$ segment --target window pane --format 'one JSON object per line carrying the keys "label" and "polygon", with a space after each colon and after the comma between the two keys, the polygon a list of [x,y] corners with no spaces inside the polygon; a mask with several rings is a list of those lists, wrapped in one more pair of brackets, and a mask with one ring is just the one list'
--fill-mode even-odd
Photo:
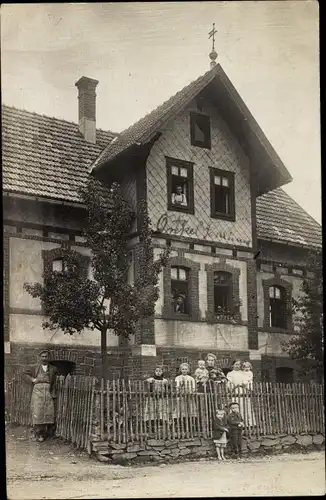
{"label": "window pane", "polygon": [[[270,298],[270,327],[286,328],[287,321],[286,314],[286,305],[284,300],[280,300],[279,298]],[[276,292],[277,288],[273,287]]]}
{"label": "window pane", "polygon": [[188,184],[189,180],[187,178],[186,182],[185,179],[178,176],[179,177],[173,177],[172,182],[172,188],[171,201],[173,205],[184,206],[186,207],[188,203]]}
{"label": "window pane", "polygon": [[191,143],[197,146],[210,148],[210,117],[206,115],[197,114],[192,112],[191,117]]}
{"label": "window pane", "polygon": [[230,186],[229,185],[229,181],[228,178],[223,177],[222,180],[222,185],[226,187]]}
{"label": "window pane", "polygon": [[195,126],[195,141],[201,142],[204,143],[205,141],[205,133],[202,127],[201,128],[201,124],[196,123]]}
{"label": "window pane", "polygon": [[217,316],[224,316],[230,313],[232,297],[232,277],[230,273],[218,271],[214,273],[214,309]]}
{"label": "window pane", "polygon": [[225,192],[225,213],[228,214],[230,213],[230,208],[229,197],[229,193],[227,192]]}
{"label": "window pane", "polygon": [[176,175],[177,177],[179,175],[179,171],[178,167],[174,166],[171,167],[172,173],[172,175]]}
{"label": "window pane", "polygon": [[171,267],[171,279],[176,280],[178,279],[178,268],[174,267]]}
{"label": "window pane", "polygon": [[228,287],[222,286],[218,286],[218,285],[214,287],[214,304],[215,312],[219,312],[221,313],[229,309],[229,292]]}
{"label": "window pane", "polygon": [[185,168],[180,168],[180,176],[184,177],[188,177],[188,170]]}
{"label": "window pane", "polygon": [[179,269],[179,278],[181,281],[185,281],[187,279],[187,275],[186,270],[182,269]]}
{"label": "window pane", "polygon": [[214,275],[214,282],[217,284],[227,284],[229,281],[229,275],[224,272],[215,272]]}
{"label": "window pane", "polygon": [[57,259],[52,262],[52,269],[53,271],[62,272],[63,270],[63,263],[62,259]]}
{"label": "window pane", "polygon": [[270,298],[274,298],[274,287],[270,287],[269,290],[269,296]]}
{"label": "window pane", "polygon": [[189,314],[190,309],[189,304],[189,295],[188,282],[186,281],[180,282],[182,281],[171,281],[172,300],[172,304],[174,312],[180,314]]}
{"label": "window pane", "polygon": [[280,299],[281,297],[280,289],[276,287],[275,288],[275,298]]}
{"label": "window pane", "polygon": [[214,184],[217,185],[221,185],[221,177],[219,176],[214,176]]}
{"label": "window pane", "polygon": [[215,185],[215,211],[218,213],[229,214],[230,212],[230,208],[229,197],[228,188],[226,188],[221,186]]}

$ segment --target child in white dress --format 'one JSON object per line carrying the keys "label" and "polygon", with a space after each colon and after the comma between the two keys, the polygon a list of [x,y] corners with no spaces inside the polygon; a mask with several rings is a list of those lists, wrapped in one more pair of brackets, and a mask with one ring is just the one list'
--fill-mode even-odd
{"label": "child in white dress", "polygon": [[[252,364],[248,361],[242,363],[243,388],[244,386],[249,392],[251,388],[252,390],[253,379]],[[253,410],[250,395],[248,391],[246,398],[245,411],[246,409],[245,415],[245,419],[249,426],[255,426],[256,424],[255,416]]]}
{"label": "child in white dress", "polygon": [[247,362],[243,362],[242,366],[243,378],[243,384],[248,387],[250,387],[253,381],[253,377],[252,366],[250,362],[246,361]]}

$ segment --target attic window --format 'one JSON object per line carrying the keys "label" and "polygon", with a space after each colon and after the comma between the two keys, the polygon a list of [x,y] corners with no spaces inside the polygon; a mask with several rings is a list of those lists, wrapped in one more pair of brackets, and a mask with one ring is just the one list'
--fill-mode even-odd
{"label": "attic window", "polygon": [[191,144],[194,146],[200,147],[208,149],[211,149],[211,136],[210,117],[201,113],[191,112],[190,115],[190,126]]}

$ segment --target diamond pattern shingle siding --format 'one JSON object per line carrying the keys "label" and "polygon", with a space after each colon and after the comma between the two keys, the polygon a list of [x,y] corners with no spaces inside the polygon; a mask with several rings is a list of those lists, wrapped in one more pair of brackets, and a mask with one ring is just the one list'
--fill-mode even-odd
{"label": "diamond pattern shingle siding", "polygon": [[[114,161],[120,154],[128,152],[129,148],[142,145],[154,137],[156,133],[161,132],[167,122],[176,117],[188,104],[211,84],[213,85],[210,91],[224,119],[238,139],[244,145],[248,157],[259,166],[259,173],[263,175],[264,182],[257,183],[261,194],[283,185],[293,179],[272,146],[227,76],[219,63],[217,65],[182,89],[165,102],[146,115],[141,119],[119,134],[119,136],[107,146],[93,164],[90,170],[94,171]],[[265,173],[270,174],[271,166],[274,170],[273,179],[270,186],[264,171],[267,165],[271,165]]]}
{"label": "diamond pattern shingle siding", "polygon": [[[194,166],[194,197],[195,213],[190,215],[174,212],[167,212],[169,222],[181,217],[193,231],[193,237],[203,240],[219,241],[223,243],[251,246],[252,242],[249,165],[247,159],[214,108],[206,106],[205,110],[211,118],[211,146],[210,150],[191,145],[190,136],[189,112],[196,109],[194,102],[167,125],[162,135],[156,142],[151,150],[147,164],[147,181],[149,214],[155,228],[160,218],[167,211],[167,196],[166,165],[165,156],[192,162]],[[223,170],[235,173],[235,200],[236,222],[231,222],[211,217],[210,190],[210,180],[209,167],[216,167]]]}
{"label": "diamond pattern shingle siding", "polygon": [[[66,201],[79,201],[77,190],[86,180],[90,166],[107,145],[112,141],[114,133],[97,130],[97,144],[95,145],[86,142],[80,134],[77,124],[54,118],[48,117],[6,106],[2,106],[2,170],[3,190],[12,192],[51,198]],[[270,239],[288,244],[295,243],[306,246],[312,246],[321,245],[321,226],[313,219],[288,195],[281,189],[277,189],[257,198],[257,225],[258,237],[262,239]],[[222,141],[218,146],[221,151],[226,151],[226,145]],[[172,154],[177,157],[178,151]],[[149,176],[149,183],[153,180]]]}
{"label": "diamond pattern shingle siding", "polygon": [[97,130],[97,145],[86,142],[79,132],[77,124],[53,118],[6,106],[2,106],[2,151],[3,189],[7,191],[47,197],[74,202],[79,201],[77,189],[85,183],[89,167],[103,149],[114,137],[113,133]]}

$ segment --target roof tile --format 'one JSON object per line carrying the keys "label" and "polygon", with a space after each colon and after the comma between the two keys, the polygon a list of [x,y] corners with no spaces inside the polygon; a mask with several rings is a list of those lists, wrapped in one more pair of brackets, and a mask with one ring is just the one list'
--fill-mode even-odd
{"label": "roof tile", "polygon": [[78,190],[85,182],[90,166],[107,144],[111,142],[115,134],[101,130],[97,130],[97,144],[87,143],[79,132],[78,124],[2,105],[2,151],[3,189],[8,191],[53,198],[76,202],[79,202]]}

